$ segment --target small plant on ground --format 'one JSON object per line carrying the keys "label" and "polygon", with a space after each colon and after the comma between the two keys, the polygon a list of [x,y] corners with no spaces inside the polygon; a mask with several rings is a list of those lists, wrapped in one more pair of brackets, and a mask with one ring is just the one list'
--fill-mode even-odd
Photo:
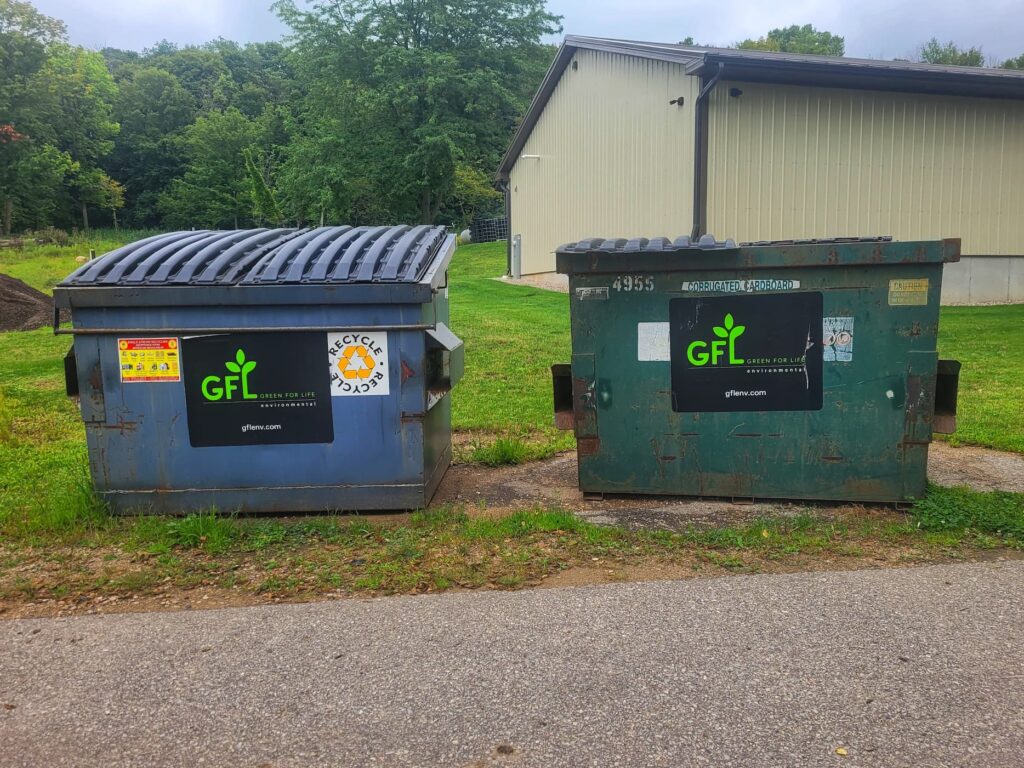
{"label": "small plant on ground", "polygon": [[530,448],[520,437],[499,437],[492,442],[487,444],[479,443],[473,446],[469,453],[469,461],[494,467],[499,466],[520,464],[530,458]]}
{"label": "small plant on ground", "polygon": [[175,545],[185,548],[201,548],[212,555],[226,551],[232,544],[240,532],[239,528],[235,523],[234,516],[224,517],[218,515],[214,509],[207,512],[194,513],[178,520],[172,520],[165,525],[170,539]]}

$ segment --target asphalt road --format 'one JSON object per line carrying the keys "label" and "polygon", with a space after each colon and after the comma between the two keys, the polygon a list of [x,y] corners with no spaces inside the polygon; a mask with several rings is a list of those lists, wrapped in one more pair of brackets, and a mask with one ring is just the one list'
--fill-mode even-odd
{"label": "asphalt road", "polygon": [[1019,766],[1024,764],[1024,561],[908,569],[726,578],[498,593],[486,592],[219,610],[0,622],[0,765],[7,766],[541,766]]}

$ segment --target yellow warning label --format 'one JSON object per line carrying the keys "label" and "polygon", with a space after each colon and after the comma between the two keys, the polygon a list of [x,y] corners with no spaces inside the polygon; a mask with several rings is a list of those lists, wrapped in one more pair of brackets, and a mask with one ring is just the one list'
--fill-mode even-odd
{"label": "yellow warning label", "polygon": [[122,382],[132,383],[175,382],[180,381],[180,346],[177,338],[136,338],[134,339],[118,339],[119,367]]}
{"label": "yellow warning label", "polygon": [[888,302],[889,306],[922,306],[928,304],[928,296],[929,282],[927,278],[922,279],[895,279],[889,281]]}

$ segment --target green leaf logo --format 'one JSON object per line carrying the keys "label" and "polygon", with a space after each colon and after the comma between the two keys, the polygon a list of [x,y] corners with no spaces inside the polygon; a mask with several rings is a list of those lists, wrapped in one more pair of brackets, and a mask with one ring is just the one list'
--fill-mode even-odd
{"label": "green leaf logo", "polygon": [[243,364],[245,363],[245,357],[244,352],[239,348],[236,353],[236,361],[228,361],[224,364],[228,371],[235,373],[241,373]]}
{"label": "green leaf logo", "polygon": [[253,370],[256,366],[256,361],[246,361],[245,354],[242,349],[237,349],[236,354],[235,361],[228,361],[224,363],[227,370],[233,373],[243,374],[247,374]]}
{"label": "green leaf logo", "polygon": [[731,313],[727,313],[724,318],[722,326],[713,326],[713,331],[716,336],[733,340],[742,335],[745,330],[745,325],[736,325],[733,317]]}

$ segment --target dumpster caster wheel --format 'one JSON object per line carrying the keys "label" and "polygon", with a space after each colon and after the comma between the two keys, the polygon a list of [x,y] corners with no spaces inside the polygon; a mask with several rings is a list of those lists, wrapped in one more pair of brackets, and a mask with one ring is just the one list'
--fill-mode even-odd
{"label": "dumpster caster wheel", "polygon": [[599,501],[604,500],[605,496],[603,492],[583,492],[583,500],[592,500]]}

